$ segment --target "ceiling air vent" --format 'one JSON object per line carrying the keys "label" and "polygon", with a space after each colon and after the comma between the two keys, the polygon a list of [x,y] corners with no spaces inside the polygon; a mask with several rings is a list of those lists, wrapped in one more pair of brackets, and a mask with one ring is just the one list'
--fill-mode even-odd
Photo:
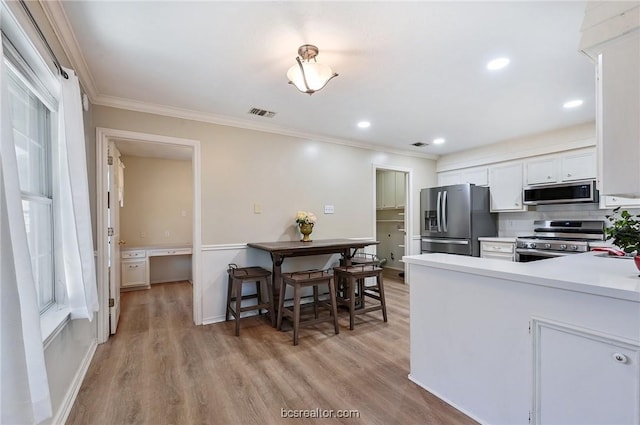
{"label": "ceiling air vent", "polygon": [[257,108],[251,108],[247,113],[251,114],[268,118],[273,118],[276,114],[276,112],[274,112]]}
{"label": "ceiling air vent", "polygon": [[413,143],[412,145],[417,147],[421,147],[429,145],[427,144],[429,143],[419,142],[415,142],[417,143]]}

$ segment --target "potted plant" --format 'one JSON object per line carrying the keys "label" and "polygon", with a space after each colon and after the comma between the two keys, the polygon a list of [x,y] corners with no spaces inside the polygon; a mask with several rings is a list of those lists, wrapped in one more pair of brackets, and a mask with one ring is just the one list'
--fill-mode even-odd
{"label": "potted plant", "polygon": [[605,232],[607,239],[611,239],[612,243],[624,251],[627,256],[633,256],[637,267],[640,270],[640,239],[640,215],[635,215],[630,213],[626,210],[620,210],[620,206],[613,210],[613,214],[605,216],[610,223],[609,227],[605,228]]}

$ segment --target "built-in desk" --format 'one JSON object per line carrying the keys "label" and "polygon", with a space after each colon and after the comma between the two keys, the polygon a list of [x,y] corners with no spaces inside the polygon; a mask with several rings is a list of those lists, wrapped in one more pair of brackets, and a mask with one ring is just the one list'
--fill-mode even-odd
{"label": "built-in desk", "polygon": [[150,279],[151,257],[189,255],[193,254],[191,245],[156,245],[158,246],[134,247],[121,248],[120,252],[121,278],[120,285],[122,290],[145,289],[150,288]]}

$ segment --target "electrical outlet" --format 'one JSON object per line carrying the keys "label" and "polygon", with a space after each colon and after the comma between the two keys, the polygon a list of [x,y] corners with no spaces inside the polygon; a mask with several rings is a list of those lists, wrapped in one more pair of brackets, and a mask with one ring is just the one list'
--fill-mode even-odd
{"label": "electrical outlet", "polygon": [[142,231],[141,233],[140,231],[140,238],[146,238],[146,232]]}
{"label": "electrical outlet", "polygon": [[335,213],[335,209],[334,205],[325,205],[324,208],[324,213],[327,214],[333,214]]}

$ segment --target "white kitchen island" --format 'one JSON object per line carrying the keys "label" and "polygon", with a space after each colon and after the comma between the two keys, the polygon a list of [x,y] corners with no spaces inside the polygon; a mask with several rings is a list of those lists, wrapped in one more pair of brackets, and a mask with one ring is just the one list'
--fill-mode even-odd
{"label": "white kitchen island", "polygon": [[410,288],[410,379],[481,423],[494,424],[640,424],[640,278],[632,260],[599,257],[592,252],[526,263],[513,263],[490,259],[442,254],[425,254],[405,257]]}

